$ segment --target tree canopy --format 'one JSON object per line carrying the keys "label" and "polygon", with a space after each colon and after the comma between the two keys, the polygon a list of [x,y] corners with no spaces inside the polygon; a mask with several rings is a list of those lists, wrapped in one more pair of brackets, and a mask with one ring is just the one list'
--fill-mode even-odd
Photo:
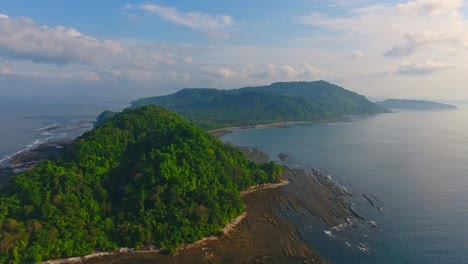
{"label": "tree canopy", "polygon": [[147,105],[157,105],[165,107],[182,115],[197,126],[207,129],[212,129],[224,127],[254,125],[280,122],[303,121],[314,121],[340,117],[346,115],[385,113],[387,110],[374,104],[361,95],[324,81],[315,82],[285,82],[275,83],[268,86],[251,87],[229,90],[205,89],[184,89],[169,95],[144,98],[134,101],[131,107],[139,107]]}
{"label": "tree canopy", "polygon": [[69,146],[57,160],[44,162],[30,171],[11,179],[0,195],[0,263],[17,263],[88,254],[94,251],[114,250],[120,247],[138,248],[145,245],[154,245],[172,250],[181,243],[194,241],[211,234],[216,234],[229,221],[243,212],[244,208],[239,191],[258,183],[276,181],[281,173],[281,167],[274,163],[258,164],[250,161],[238,150],[190,124],[181,117],[156,105],[133,109],[126,109],[91,131],[86,133]]}

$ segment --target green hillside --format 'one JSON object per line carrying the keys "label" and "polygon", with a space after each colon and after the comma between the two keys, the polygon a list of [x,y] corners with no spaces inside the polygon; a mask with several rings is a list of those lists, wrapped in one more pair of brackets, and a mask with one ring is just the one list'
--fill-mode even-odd
{"label": "green hillside", "polygon": [[340,117],[346,115],[385,113],[387,110],[372,103],[363,96],[323,81],[317,82],[299,82],[277,83],[267,86],[242,88],[233,90],[201,89],[184,89],[173,94],[162,96],[150,97],[137,100],[132,103],[132,107],[139,107],[147,105],[157,105],[165,107],[182,115],[197,126],[207,129],[212,129],[224,127],[252,125],[280,122],[303,121],[314,121]]}
{"label": "green hillside", "polygon": [[274,83],[268,86],[253,87],[243,88],[243,90],[254,91],[260,91],[274,93],[292,97],[302,98],[321,106],[325,112],[326,111],[336,116],[349,115],[373,114],[387,112],[385,108],[378,106],[370,101],[365,97],[361,95],[325,81],[316,81],[312,82],[282,82]]}
{"label": "green hillside", "polygon": [[193,89],[185,89],[167,96],[151,97],[138,100],[132,104],[132,107],[138,107],[146,105],[158,105],[167,108],[180,114],[195,124],[203,128],[208,129],[241,125],[251,125],[291,121],[318,120],[332,117],[330,114],[314,103],[309,102],[302,98],[293,98],[277,94],[254,91],[240,90]]}
{"label": "green hillside", "polygon": [[17,263],[88,254],[94,251],[114,250],[120,247],[140,247],[146,245],[156,245],[171,250],[181,243],[195,241],[205,236],[217,233],[226,223],[240,214],[245,209],[238,192],[257,183],[275,181],[281,172],[281,167],[273,162],[261,165],[249,161],[241,152],[186,122],[183,118],[160,107],[151,106],[135,109],[127,109],[80,137],[55,161],[46,161],[32,170],[13,178],[0,193],[0,263]]}

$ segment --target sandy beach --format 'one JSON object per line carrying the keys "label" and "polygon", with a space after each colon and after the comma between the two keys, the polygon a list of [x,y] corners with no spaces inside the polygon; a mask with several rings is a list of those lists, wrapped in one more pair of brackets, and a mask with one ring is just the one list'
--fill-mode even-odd
{"label": "sandy beach", "polygon": [[241,126],[227,127],[211,130],[207,132],[219,138],[225,135],[240,130],[256,128],[282,127],[288,127],[292,125],[303,124],[309,124],[330,123],[342,121],[345,121],[353,117],[353,115],[349,115],[341,117],[337,118],[329,119],[324,119],[312,121],[300,121],[282,122],[263,124],[253,125]]}
{"label": "sandy beach", "polygon": [[220,137],[226,134],[231,133],[238,130],[248,129],[255,128],[279,127],[288,127],[288,126],[296,124],[312,123],[314,122],[301,121],[303,122],[281,122],[268,124],[264,124],[247,126],[229,127],[211,130],[207,132],[217,137]]}

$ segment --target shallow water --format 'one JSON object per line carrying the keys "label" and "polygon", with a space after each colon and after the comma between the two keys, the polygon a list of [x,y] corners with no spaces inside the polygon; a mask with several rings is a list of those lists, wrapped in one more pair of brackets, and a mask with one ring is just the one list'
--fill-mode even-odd
{"label": "shallow water", "polygon": [[[312,218],[305,220],[298,217],[293,219],[300,227],[305,240],[315,248],[325,257],[336,263],[464,263],[468,257],[468,233],[464,228],[468,223],[468,109],[461,109],[456,111],[402,112],[353,119],[343,122],[320,124],[297,125],[287,128],[269,128],[244,130],[223,136],[223,140],[237,145],[258,146],[273,157],[283,152],[291,155],[293,162],[305,167],[317,167],[325,170],[354,194],[352,201],[359,212],[366,216],[367,226],[358,228],[349,228],[339,231],[325,227]],[[382,208],[382,213],[361,195],[368,194],[376,204]],[[369,253],[363,253],[359,248],[360,244],[369,249]],[[377,228],[373,228],[369,221],[375,221]]]}

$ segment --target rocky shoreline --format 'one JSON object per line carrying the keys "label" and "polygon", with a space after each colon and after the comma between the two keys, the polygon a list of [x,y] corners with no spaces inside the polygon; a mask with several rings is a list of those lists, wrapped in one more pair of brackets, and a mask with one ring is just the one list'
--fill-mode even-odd
{"label": "rocky shoreline", "polygon": [[[351,195],[330,180],[318,170],[305,170],[291,166],[284,165],[283,183],[273,188],[267,186],[259,186],[252,190],[243,191],[242,197],[247,207],[246,213],[233,224],[225,234],[215,239],[204,239],[194,244],[182,245],[175,254],[169,255],[152,248],[143,251],[123,250],[111,253],[106,252],[93,254],[86,257],[81,257],[45,262],[44,263],[160,263],[287,263],[328,263],[317,252],[301,240],[299,230],[284,217],[293,212],[300,213],[305,211],[316,217],[330,227],[337,226],[353,215],[352,211],[345,201],[345,197]],[[19,154],[11,160],[11,167],[0,169],[0,178],[4,180],[32,167],[43,160],[56,157],[64,147],[72,141],[44,144],[33,150]],[[238,147],[252,160],[258,162],[265,162],[269,160],[268,156],[256,148]],[[284,164],[289,157],[283,154],[280,158]]]}
{"label": "rocky shoreline", "polygon": [[182,245],[175,254],[169,255],[159,252],[124,252],[85,260],[79,263],[93,264],[104,263],[169,263],[328,263],[312,248],[301,240],[299,231],[296,226],[286,220],[284,216],[293,212],[300,212],[304,210],[317,217],[330,226],[337,226],[352,214],[343,198],[344,191],[337,189],[335,185],[328,181],[318,172],[310,172],[300,169],[285,167],[284,177],[288,180],[288,184],[283,184],[274,188],[258,188],[254,191],[245,191],[242,196],[247,208],[246,214],[242,218],[227,234],[213,239],[205,239],[194,244]]}
{"label": "rocky shoreline", "polygon": [[38,164],[43,161],[49,159],[53,159],[57,157],[65,147],[73,142],[73,140],[62,140],[60,141],[55,141],[41,144],[35,148],[20,153],[12,157],[8,160],[6,165],[0,167],[0,187],[7,182],[10,178],[15,176],[23,172],[31,169]]}

